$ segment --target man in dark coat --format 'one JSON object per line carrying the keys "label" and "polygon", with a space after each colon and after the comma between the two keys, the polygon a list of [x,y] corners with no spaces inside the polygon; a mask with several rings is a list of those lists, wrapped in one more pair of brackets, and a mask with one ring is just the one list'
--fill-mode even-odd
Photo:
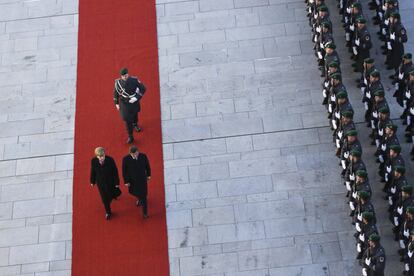
{"label": "man in dark coat", "polygon": [[129,187],[129,193],[133,195],[138,198],[137,202],[137,206],[143,206],[143,217],[146,218],[148,217],[147,199],[147,182],[151,177],[151,170],[148,158],[144,153],[139,153],[137,146],[131,146],[128,154],[123,159],[122,168],[124,181],[125,185]]}
{"label": "man in dark coat", "polygon": [[103,203],[105,208],[106,214],[106,219],[109,220],[112,214],[110,205],[112,200],[119,196],[119,177],[117,167],[115,161],[109,156],[105,155],[105,151],[103,147],[99,147],[95,149],[95,156],[91,161],[91,169],[90,180],[91,186],[97,185]]}
{"label": "man in dark coat", "polygon": [[133,128],[140,133],[141,129],[138,125],[138,113],[141,109],[140,104],[140,100],[146,91],[146,87],[139,81],[137,77],[129,76],[127,68],[122,68],[120,71],[121,78],[115,80],[114,93],[113,97],[116,108],[120,111],[121,118],[125,121],[126,126],[128,134],[128,138],[127,143],[131,144],[134,140],[133,133]]}

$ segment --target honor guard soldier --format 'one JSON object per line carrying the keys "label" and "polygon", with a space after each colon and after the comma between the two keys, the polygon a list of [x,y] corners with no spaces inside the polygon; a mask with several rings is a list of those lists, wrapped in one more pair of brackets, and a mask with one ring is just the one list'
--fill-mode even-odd
{"label": "honor guard soldier", "polygon": [[350,130],[345,134],[346,138],[341,150],[341,165],[343,169],[342,175],[345,175],[346,171],[347,168],[350,162],[349,161],[349,157],[352,151],[354,150],[358,151],[362,156],[362,147],[359,140],[357,136],[358,132],[355,130]]}
{"label": "honor guard soldier", "polygon": [[385,169],[382,176],[384,181],[380,180],[385,183],[383,190],[385,192],[389,190],[389,187],[393,180],[393,171],[395,170],[396,166],[405,166],[405,161],[402,155],[401,154],[401,146],[399,145],[392,145],[390,146],[389,157],[386,162],[385,165]]}
{"label": "honor guard soldier", "polygon": [[332,86],[332,83],[331,76],[336,73],[341,73],[340,67],[338,62],[336,61],[332,61],[328,66],[328,72],[327,76],[326,76],[322,86],[323,86],[322,94],[323,96],[323,100],[322,105],[327,105],[328,103],[328,94]]}
{"label": "honor guard soldier", "polygon": [[374,218],[374,214],[370,212],[365,212],[363,213],[362,214],[362,220],[361,229],[357,229],[357,234],[356,232],[354,236],[356,237],[357,241],[357,250],[358,254],[356,258],[357,259],[361,259],[363,256],[363,254],[369,246],[368,238],[373,234],[378,234],[378,230],[376,226]]}
{"label": "honor guard soldier", "polygon": [[371,196],[372,195],[368,192],[364,191],[359,191],[358,194],[357,206],[355,211],[354,214],[353,225],[354,223],[356,228],[360,228],[361,227],[362,219],[362,213],[365,212],[370,212],[374,214],[374,220],[376,223],[376,219],[375,210],[373,205],[370,200]]}
{"label": "honor guard soldier", "polygon": [[362,262],[363,267],[362,270],[362,276],[384,276],[385,265],[386,261],[385,252],[384,248],[380,245],[380,236],[377,234],[370,235],[368,240],[369,242],[369,247],[365,251],[363,255]]}
{"label": "honor guard soldier", "polygon": [[361,73],[361,77],[355,81],[358,83],[358,88],[360,88],[363,97],[367,86],[369,85],[370,75],[376,68],[375,66],[375,62],[373,58],[367,58],[364,60],[363,67],[363,72]]}
{"label": "honor guard soldier", "polygon": [[371,187],[369,183],[368,175],[366,171],[364,170],[357,170],[355,174],[356,176],[355,182],[353,188],[352,186],[351,196],[348,203],[350,208],[351,212],[350,216],[353,216],[358,204],[358,193],[362,191],[368,192],[371,197],[372,192]]}
{"label": "honor guard soldier", "polygon": [[385,108],[389,108],[388,104],[385,98],[385,94],[384,90],[380,89],[377,89],[379,90],[374,91],[374,99],[371,116],[370,121],[371,119],[371,126],[372,132],[370,136],[371,138],[375,139],[376,135],[378,135],[378,130],[379,114],[379,110]]}
{"label": "honor guard soldier", "polygon": [[391,220],[394,225],[393,231],[395,234],[400,232],[402,225],[404,222],[404,215],[408,207],[414,205],[413,188],[411,185],[406,185],[402,186],[398,201],[397,202],[394,209],[390,215]]}
{"label": "honor guard soldier", "polygon": [[368,127],[372,127],[370,118],[371,120],[372,111],[374,100],[374,92],[378,90],[384,90],[384,88],[380,80],[380,72],[377,70],[373,70],[370,74],[370,79],[363,98],[362,101],[364,104],[366,112],[365,113],[365,118]]}
{"label": "honor guard soldier", "polygon": [[138,124],[138,113],[141,109],[140,105],[140,101],[146,90],[146,87],[136,78],[138,77],[129,76],[127,68],[122,68],[120,71],[121,78],[115,80],[114,93],[114,102],[117,109],[119,110],[121,117],[125,122],[127,130],[128,136],[127,143],[131,144],[134,140],[133,133],[134,128],[138,132],[142,131]]}
{"label": "honor guard soldier", "polygon": [[[405,219],[403,225],[399,234],[399,241],[400,247],[399,254],[403,257],[407,252],[408,245],[410,241],[410,233],[414,228],[414,206],[408,206],[405,215]],[[402,257],[402,262],[404,259],[404,257],[403,259]]]}
{"label": "honor guard soldier", "polygon": [[404,46],[403,44],[407,42],[407,34],[406,30],[400,21],[400,15],[397,11],[390,14],[389,21],[390,22],[388,34],[386,38],[387,48],[387,52],[386,64],[388,65],[387,69],[394,69],[396,72],[401,62],[401,59],[404,53]]}
{"label": "honor guard soldier", "polygon": [[333,133],[334,140],[336,147],[336,156],[339,157],[342,146],[344,142],[345,136],[345,132],[346,134],[349,130],[353,130],[355,129],[355,125],[353,121],[353,112],[351,111],[343,111],[345,112],[341,112],[341,118],[339,126],[337,130]]}
{"label": "honor guard soldier", "polygon": [[356,172],[360,170],[366,171],[366,167],[364,163],[361,158],[361,151],[357,149],[353,149],[355,150],[351,150],[349,158],[349,163],[345,171],[344,177],[346,189],[347,189],[347,193],[346,197],[350,197],[349,196],[354,188],[355,184],[356,176]]}
{"label": "honor guard soldier", "polygon": [[403,107],[404,94],[406,87],[407,81],[409,77],[410,71],[414,69],[414,67],[412,61],[412,55],[411,53],[407,53],[402,56],[402,61],[397,72],[393,75],[389,77],[393,79],[393,83],[395,87],[395,91],[393,97],[395,97],[399,105]]}
{"label": "honor guard soldier", "polygon": [[407,252],[405,256],[404,257],[404,275],[409,276],[413,276],[414,274],[414,229],[411,229],[410,233],[409,231],[409,242],[407,246]]}
{"label": "honor guard soldier", "polygon": [[356,60],[355,64],[353,64],[355,68],[354,71],[357,72],[362,72],[363,68],[363,62],[365,59],[370,57],[370,50],[372,46],[371,38],[368,30],[366,26],[366,19],[362,17],[360,17],[356,20],[357,24],[357,28],[356,32],[355,39],[353,42],[353,53],[355,56],[355,60]]}
{"label": "honor guard soldier", "polygon": [[373,141],[370,145],[376,145],[377,149],[379,147],[382,140],[384,136],[386,125],[393,122],[390,119],[390,111],[388,106],[384,106],[379,108],[378,107],[378,112],[379,116],[378,121],[376,128],[377,131],[374,134]]}
{"label": "honor guard soldier", "polygon": [[339,64],[340,64],[340,61],[339,56],[335,49],[336,49],[336,45],[332,42],[328,42],[325,46],[324,66],[321,66],[320,69],[322,73],[321,72],[321,77],[323,77],[327,78],[328,74],[328,65],[335,61]]}
{"label": "honor guard soldier", "polygon": [[404,175],[405,173],[405,167],[400,165],[396,165],[392,172],[392,180],[387,190],[388,201],[389,205],[389,209],[388,209],[391,213],[395,211],[396,206],[400,196],[401,195],[402,187],[403,187],[409,184],[408,183]]}

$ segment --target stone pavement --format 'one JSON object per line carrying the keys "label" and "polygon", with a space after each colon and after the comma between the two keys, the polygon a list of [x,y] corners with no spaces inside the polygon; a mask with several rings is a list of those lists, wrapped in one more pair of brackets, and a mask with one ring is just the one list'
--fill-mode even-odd
{"label": "stone pavement", "polygon": [[[361,275],[361,270],[355,258],[354,228],[350,222],[337,160],[334,154],[331,133],[321,101],[321,90],[319,74],[313,54],[303,0],[202,0],[196,1],[158,0],[158,28],[161,80],[163,130],[169,247],[171,275],[232,275]],[[368,165],[383,242],[389,257],[386,275],[400,275],[402,268],[396,255],[398,244],[391,239],[391,224],[387,221],[385,202],[381,199],[372,148],[367,142],[368,130],[360,123],[360,138],[364,143],[364,159]],[[340,25],[336,1],[328,1],[335,27],[334,34],[342,60],[348,91],[357,114],[355,120],[362,123],[363,111],[359,89],[355,88],[354,79],[359,77],[351,71],[349,56],[344,47],[344,32]],[[408,15],[414,7],[409,0],[401,0],[402,18],[408,29],[411,52],[414,40],[413,19]],[[396,118],[401,113],[394,104],[392,113]],[[409,152],[409,145],[405,145],[404,152]],[[382,57],[375,55],[377,61],[383,61]],[[378,31],[371,26],[373,34]]]}
{"label": "stone pavement", "polygon": [[71,257],[72,186],[73,140],[77,51],[77,0],[43,0],[39,1],[7,0],[0,0],[0,193],[0,275],[57,276],[70,275]]}

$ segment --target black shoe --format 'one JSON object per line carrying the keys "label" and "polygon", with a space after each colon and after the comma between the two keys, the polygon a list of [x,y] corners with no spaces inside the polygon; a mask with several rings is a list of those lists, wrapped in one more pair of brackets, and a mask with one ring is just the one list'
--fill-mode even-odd
{"label": "black shoe", "polygon": [[133,136],[129,136],[127,140],[127,142],[128,144],[132,144],[134,140]]}
{"label": "black shoe", "polygon": [[135,131],[140,132],[143,130],[137,125],[135,126],[134,127]]}
{"label": "black shoe", "polygon": [[110,220],[112,214],[110,213],[106,213],[105,215],[105,219],[108,220]]}
{"label": "black shoe", "polygon": [[141,201],[139,200],[136,201],[136,206],[142,206],[143,205]]}
{"label": "black shoe", "polygon": [[143,218],[146,219],[149,217],[148,214],[143,214]]}

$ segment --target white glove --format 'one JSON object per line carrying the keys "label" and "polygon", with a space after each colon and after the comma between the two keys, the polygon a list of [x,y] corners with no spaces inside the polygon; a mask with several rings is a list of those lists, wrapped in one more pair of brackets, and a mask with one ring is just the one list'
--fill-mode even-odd
{"label": "white glove", "polygon": [[324,45],[321,41],[319,44],[320,48],[322,48],[323,50],[324,46]]}
{"label": "white glove", "polygon": [[343,135],[343,131],[338,131],[338,134],[337,134],[340,139],[341,139]]}
{"label": "white glove", "polygon": [[382,28],[382,34],[385,35],[386,35],[386,29],[384,28]]}
{"label": "white glove", "polygon": [[338,119],[340,119],[340,112],[335,112],[335,117]]}
{"label": "white glove", "polygon": [[404,77],[404,73],[399,73],[398,78],[399,76],[399,78],[401,81]]}
{"label": "white glove", "polygon": [[379,148],[380,144],[380,143],[379,139],[377,139],[375,140],[376,148]]}
{"label": "white glove", "polygon": [[315,35],[313,39],[313,42],[316,43],[317,41],[317,35]]}
{"label": "white glove", "polygon": [[375,110],[372,114],[374,118],[378,118],[378,112],[376,111]]}
{"label": "white glove", "polygon": [[371,120],[371,128],[374,129],[375,129],[375,124],[374,120]]}
{"label": "white glove", "polygon": [[[358,220],[361,221],[362,221],[362,214],[358,214],[357,217]],[[358,224],[359,224],[359,223],[358,222]]]}
{"label": "white glove", "polygon": [[371,99],[371,93],[369,90],[366,94],[366,97],[369,99]]}
{"label": "white glove", "polygon": [[332,95],[331,96],[331,101],[334,102],[336,101],[336,95],[334,94]]}
{"label": "white glove", "polygon": [[384,163],[384,159],[382,155],[379,155],[379,159],[380,163]]}
{"label": "white glove", "polygon": [[349,6],[346,10],[346,11],[349,15],[351,12],[351,8]]}
{"label": "white glove", "polygon": [[395,32],[394,32],[390,34],[390,38],[391,40],[395,40]]}
{"label": "white glove", "polygon": [[324,87],[327,88],[329,85],[329,81],[325,81],[324,83]]}
{"label": "white glove", "polygon": [[399,225],[398,218],[396,217],[394,217],[394,225],[397,226]]}
{"label": "white glove", "polygon": [[386,182],[388,182],[389,178],[388,177],[388,173],[385,173],[384,177]]}
{"label": "white glove", "polygon": [[386,150],[386,144],[382,144],[381,146],[381,150],[384,151]]}
{"label": "white glove", "polygon": [[355,200],[357,197],[357,192],[353,192],[352,195],[352,196]]}
{"label": "white glove", "polygon": [[383,136],[383,129],[379,129],[378,131],[378,135],[381,136]]}
{"label": "white glove", "polygon": [[385,19],[384,22],[384,23],[387,27],[389,24],[389,19]]}
{"label": "white glove", "polygon": [[367,85],[368,85],[368,82],[366,78],[364,78],[364,84]]}
{"label": "white glove", "polygon": [[360,45],[360,41],[359,38],[355,40],[355,45],[359,46]]}
{"label": "white glove", "polygon": [[387,48],[388,50],[392,50],[391,42],[387,42]]}
{"label": "white glove", "polygon": [[377,4],[377,6],[380,6],[381,6],[381,7],[383,11],[386,11],[387,8],[384,3],[382,6],[381,5],[380,0],[376,0]]}
{"label": "white glove", "polygon": [[403,233],[406,238],[410,237],[409,236],[409,231],[408,230],[404,230],[404,233]]}
{"label": "white glove", "polygon": [[314,19],[317,19],[318,18],[318,14],[315,14],[314,17]]}
{"label": "white glove", "polygon": [[351,182],[347,181],[345,182],[347,191],[351,191],[351,188],[350,183]]}
{"label": "white glove", "polygon": [[359,243],[357,243],[357,252],[361,253],[362,249],[361,251],[361,244]]}
{"label": "white glove", "polygon": [[353,46],[352,48],[354,55],[357,55],[358,53],[356,46]]}
{"label": "white glove", "polygon": [[349,177],[351,181],[354,181],[355,179],[355,174],[354,173],[349,176]]}
{"label": "white glove", "polygon": [[319,59],[323,59],[322,53],[319,51],[317,53]]}
{"label": "white glove", "polygon": [[362,268],[362,275],[364,276],[368,276],[367,269],[366,268]]}
{"label": "white glove", "polygon": [[363,231],[362,230],[359,223],[357,222],[355,225],[356,230],[359,232]]}
{"label": "white glove", "polygon": [[399,244],[401,249],[405,249],[405,244],[403,240],[399,240]]}
{"label": "white glove", "polygon": [[407,254],[410,259],[413,255],[414,251],[412,251],[408,250]]}
{"label": "white glove", "polygon": [[359,236],[359,240],[363,242],[365,241],[365,235],[364,234],[360,234]]}
{"label": "white glove", "polygon": [[369,103],[365,102],[364,103],[365,110],[368,110],[368,104]]}
{"label": "white glove", "polygon": [[344,154],[345,159],[348,159],[349,155],[349,153],[347,150]]}
{"label": "white glove", "polygon": [[395,90],[399,90],[399,82],[396,82],[394,85]]}
{"label": "white glove", "polygon": [[354,31],[355,29],[355,25],[353,24],[351,25],[349,26],[351,27],[349,27],[351,31]]}
{"label": "white glove", "polygon": [[322,93],[324,98],[328,97],[327,96],[327,92],[326,89],[323,89]]}
{"label": "white glove", "polygon": [[392,168],[391,166],[386,166],[386,170],[389,174],[391,172]]}
{"label": "white glove", "polygon": [[402,207],[398,207],[397,209],[397,213],[401,215],[402,215],[403,211],[403,208]]}
{"label": "white glove", "polygon": [[329,113],[332,113],[332,104],[330,104],[329,103],[328,108]]}
{"label": "white glove", "polygon": [[346,32],[345,35],[345,37],[346,41],[350,41],[350,33]]}
{"label": "white glove", "polygon": [[335,131],[337,128],[337,124],[336,120],[331,120],[332,126]]}
{"label": "white glove", "polygon": [[396,190],[396,188],[394,185],[390,190],[392,194],[395,194]]}
{"label": "white glove", "polygon": [[352,211],[356,210],[355,209],[354,203],[353,202],[349,202],[349,206]]}
{"label": "white glove", "polygon": [[321,31],[321,27],[319,25],[316,29],[316,32],[320,33]]}
{"label": "white glove", "polygon": [[365,261],[365,263],[368,267],[371,263],[371,258],[366,258]]}
{"label": "white glove", "polygon": [[410,110],[410,114],[414,115],[414,108],[412,107],[408,110]]}
{"label": "white glove", "polygon": [[410,90],[407,90],[405,93],[406,98],[409,99],[411,98],[411,95]]}
{"label": "white glove", "polygon": [[407,271],[407,273],[410,269],[409,264],[407,263],[405,263],[405,271]]}
{"label": "white glove", "polygon": [[364,95],[366,87],[362,87],[360,88],[361,92],[361,95]]}
{"label": "white glove", "polygon": [[406,108],[407,108],[407,100],[403,100],[403,107]]}
{"label": "white glove", "polygon": [[348,17],[346,16],[344,17],[345,23],[346,25],[349,21]]}
{"label": "white glove", "polygon": [[388,202],[391,207],[393,204],[393,202],[392,197],[388,197]]}
{"label": "white glove", "polygon": [[341,164],[343,169],[345,170],[346,169],[346,165],[345,160],[341,160]]}
{"label": "white glove", "polygon": [[338,148],[339,150],[340,146],[340,140],[338,139],[336,139],[335,143],[336,141],[336,148]]}

